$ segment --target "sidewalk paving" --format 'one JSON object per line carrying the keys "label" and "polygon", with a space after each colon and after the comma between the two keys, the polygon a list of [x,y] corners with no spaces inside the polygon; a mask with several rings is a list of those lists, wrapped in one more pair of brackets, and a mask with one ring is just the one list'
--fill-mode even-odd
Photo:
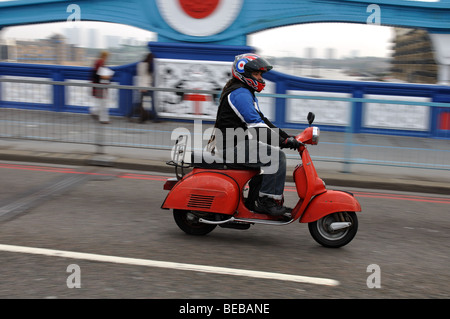
{"label": "sidewalk paving", "polygon": [[[161,172],[170,175],[174,175],[174,168],[166,164],[170,157],[170,151],[165,150],[143,149],[123,147],[115,147],[105,146],[103,154],[96,154],[96,145],[35,141],[16,139],[0,139],[0,160],[9,161],[27,162],[81,166],[86,165],[111,166],[120,169],[151,171]],[[349,187],[404,191],[432,193],[450,195],[450,170],[423,169],[400,167],[389,167],[377,165],[366,165],[352,164],[350,173],[342,172],[343,164],[339,162],[314,161],[319,176],[332,188],[341,186]],[[287,182],[293,182],[292,173],[299,160],[288,159]],[[314,146],[310,146],[311,153],[314,154]]]}

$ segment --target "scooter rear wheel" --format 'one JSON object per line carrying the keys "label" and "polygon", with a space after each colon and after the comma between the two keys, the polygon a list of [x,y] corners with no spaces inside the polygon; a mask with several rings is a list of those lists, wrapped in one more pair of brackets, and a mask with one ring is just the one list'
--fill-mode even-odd
{"label": "scooter rear wheel", "polygon": [[[338,248],[343,246],[349,243],[355,236],[357,232],[358,226],[358,222],[357,217],[355,212],[340,212],[325,216],[318,220],[307,224],[311,235],[314,239],[318,243],[325,247],[332,248]],[[332,230],[330,225],[335,222],[349,222],[352,224],[345,228],[340,229],[336,230]]]}
{"label": "scooter rear wheel", "polygon": [[199,218],[198,214],[203,214],[200,212],[193,212],[189,210],[178,210],[174,209],[173,212],[174,219],[179,228],[189,235],[203,236],[209,233],[216,228],[216,225],[201,223],[199,222]]}

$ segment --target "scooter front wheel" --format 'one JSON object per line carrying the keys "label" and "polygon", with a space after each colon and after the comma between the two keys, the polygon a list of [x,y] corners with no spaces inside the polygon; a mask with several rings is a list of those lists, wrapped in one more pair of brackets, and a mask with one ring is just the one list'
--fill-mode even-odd
{"label": "scooter front wheel", "polygon": [[199,222],[199,214],[206,214],[199,212],[195,212],[188,210],[178,210],[174,209],[173,212],[174,219],[179,228],[189,235],[194,235],[201,236],[205,235],[209,233],[216,228],[216,225],[208,224],[203,223]]}
{"label": "scooter front wheel", "polygon": [[355,212],[341,212],[328,215],[316,221],[308,223],[308,226],[310,233],[314,240],[323,246],[331,248],[338,248],[350,243],[357,233],[358,225],[357,217]]}

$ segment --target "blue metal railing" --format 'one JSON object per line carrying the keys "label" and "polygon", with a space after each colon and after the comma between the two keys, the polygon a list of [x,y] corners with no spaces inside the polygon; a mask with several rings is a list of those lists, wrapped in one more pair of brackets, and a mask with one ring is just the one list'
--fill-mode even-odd
{"label": "blue metal railing", "polygon": [[[321,80],[296,77],[272,71],[266,74],[268,80],[276,83],[276,94],[261,94],[262,97],[274,98],[274,123],[283,128],[300,128],[305,125],[289,121],[287,117],[287,99],[301,99],[313,101],[324,101],[347,102],[351,110],[351,117],[346,125],[322,125],[322,129],[334,131],[347,131],[355,133],[375,133],[423,137],[450,138],[448,118],[450,113],[448,105],[450,101],[450,87],[434,85],[402,84],[370,82]],[[400,129],[369,127],[364,124],[363,115],[366,110],[368,103],[381,103],[395,105],[423,106],[428,108],[427,113],[429,120],[425,129],[417,130]],[[33,78],[42,78],[54,81],[61,81],[80,80],[89,81],[91,69],[84,67],[61,66],[8,63],[0,63],[0,76],[11,76]],[[67,92],[63,86],[52,85],[52,103],[32,103],[8,101],[2,99],[0,90],[0,107],[7,107],[87,113],[87,107],[67,104]],[[136,73],[136,63],[113,68],[116,73],[111,81],[121,85],[133,85],[133,78]],[[132,95],[130,90],[120,90],[118,95],[117,108],[111,109],[112,115],[125,115],[130,109],[132,102]],[[315,93],[313,96],[285,94],[289,91],[305,91]],[[329,92],[346,94],[351,97],[333,97],[320,95]],[[393,97],[391,99],[365,98],[366,95],[376,96],[380,95]],[[428,101],[396,100],[396,98],[424,98]]]}
{"label": "blue metal railing", "polygon": [[[411,136],[421,137],[450,138],[449,123],[444,122],[450,113],[450,87],[437,85],[407,84],[376,82],[342,81],[302,78],[271,71],[264,77],[276,83],[276,95],[267,95],[276,98],[276,124],[282,127],[297,128],[297,125],[287,121],[286,110],[286,91],[305,91],[312,92],[317,96],[300,96],[292,95],[288,97],[296,100],[296,98],[312,100],[345,101],[350,102],[351,116],[348,126],[338,126],[324,125],[323,129],[338,131],[348,131],[354,133],[368,133]],[[367,103],[376,103],[419,106],[427,107],[429,121],[426,129],[420,130],[381,128],[370,127],[364,124],[363,115],[367,108]],[[351,97],[333,97],[319,96],[327,92],[347,94]],[[411,101],[407,98],[426,98],[430,101]],[[387,99],[373,98],[364,98],[368,95],[375,96],[387,96]]]}
{"label": "blue metal railing", "polygon": [[[192,130],[192,120],[165,121],[162,125],[143,126],[129,121],[121,116],[119,107],[111,124],[100,129],[94,120],[85,114],[80,114],[81,106],[77,112],[69,111],[72,107],[64,107],[55,112],[53,100],[47,97],[55,87],[61,88],[57,91],[70,92],[76,88],[89,89],[94,84],[56,81],[44,81],[0,78],[0,85],[10,84],[31,85],[36,86],[32,91],[43,96],[31,96],[32,100],[50,100],[40,104],[38,109],[28,102],[8,102],[6,107],[0,107],[0,137],[11,139],[23,139],[86,144],[167,150],[172,149],[171,133],[178,128],[187,128],[203,136],[204,131]],[[343,171],[351,171],[351,166],[355,164],[432,169],[449,171],[450,145],[446,139],[434,139],[411,136],[396,136],[384,134],[355,134],[351,132],[352,128],[349,124],[340,132],[322,132],[321,143],[327,147],[314,148],[313,158],[317,161],[343,163]],[[321,100],[346,103],[387,102],[383,100],[354,98],[341,98],[318,96],[303,96],[280,94],[260,94],[261,99],[265,98],[301,101],[307,99],[315,101]],[[108,90],[127,91],[140,90],[137,86],[110,85]],[[288,128],[291,134],[297,134],[306,124],[295,123],[295,127]],[[439,107],[448,109],[448,105],[434,102],[427,102],[425,108]],[[190,91],[180,89],[152,88],[158,91]],[[405,101],[412,106],[424,104],[423,102]],[[330,129],[318,122],[314,123],[323,130]],[[195,90],[203,94],[212,94],[218,92]],[[297,159],[298,155],[288,153],[288,158]],[[47,87],[42,92],[36,88],[40,86]],[[208,121],[206,127],[210,127],[212,122]],[[115,99],[120,100],[120,93]]]}
{"label": "blue metal railing", "polygon": [[[0,63],[0,77],[10,76],[13,77],[25,77],[31,79],[36,78],[45,79],[49,81],[59,81],[61,82],[75,80],[90,81],[92,68],[86,67],[51,65],[28,64],[16,63]],[[27,109],[58,111],[80,113],[86,113],[89,108],[77,105],[69,105],[67,97],[67,92],[63,86],[55,85],[52,86],[52,103],[37,103],[8,101],[2,98],[2,89],[0,84],[0,107],[7,107]],[[110,80],[119,85],[133,85],[133,78],[136,74],[136,63],[110,68],[115,71],[114,77]],[[132,97],[130,90],[120,90],[118,96],[118,108],[110,110],[113,115],[123,115],[131,108]],[[28,92],[21,92],[25,94]]]}

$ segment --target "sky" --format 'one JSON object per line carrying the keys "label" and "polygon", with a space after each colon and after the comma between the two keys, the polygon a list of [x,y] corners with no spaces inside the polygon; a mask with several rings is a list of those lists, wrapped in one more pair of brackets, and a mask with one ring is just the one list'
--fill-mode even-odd
{"label": "sky", "polygon": [[[352,56],[367,56],[388,57],[391,53],[391,44],[394,34],[392,28],[378,25],[334,23],[314,23],[284,27],[262,31],[248,36],[247,44],[256,48],[259,54],[269,56],[287,56],[306,57],[306,48],[314,48],[314,57],[324,58],[327,48],[334,48],[336,57],[340,58]],[[75,25],[86,33],[88,29],[96,29],[100,36],[112,35],[127,38],[131,37],[141,41],[156,40],[156,35],[152,32],[129,26],[109,23],[80,21],[81,22],[65,22],[27,26],[21,26],[5,28],[0,31],[0,39],[25,39],[29,40],[45,38],[56,33],[65,34],[64,30]],[[101,42],[100,47],[104,46],[105,42]]]}
{"label": "sky", "polygon": [[249,45],[259,48],[262,54],[274,56],[291,56],[306,57],[306,48],[315,48],[315,57],[324,58],[327,48],[335,48],[337,58],[353,56],[356,52],[358,56],[368,56],[387,57],[391,54],[392,40],[394,36],[393,28],[384,26],[359,24],[335,23],[314,23],[284,27],[263,31],[253,35],[248,38]]}

